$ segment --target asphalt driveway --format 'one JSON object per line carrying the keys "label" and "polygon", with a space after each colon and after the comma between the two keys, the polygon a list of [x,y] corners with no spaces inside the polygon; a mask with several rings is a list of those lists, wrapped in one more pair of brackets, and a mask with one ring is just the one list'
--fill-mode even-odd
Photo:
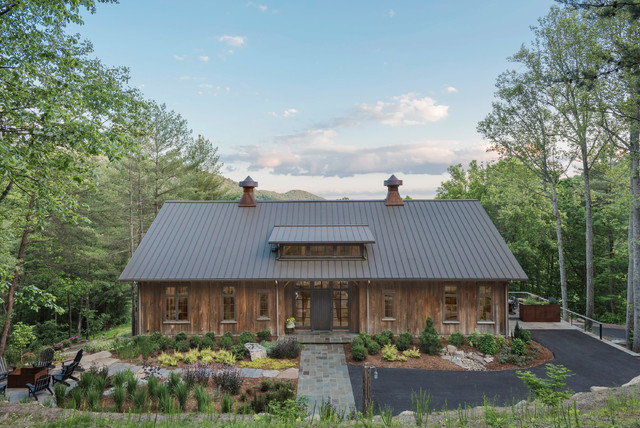
{"label": "asphalt driveway", "polygon": [[[463,405],[473,406],[482,405],[485,397],[501,405],[517,402],[528,397],[529,392],[526,386],[516,375],[516,371],[473,372],[378,368],[378,379],[372,381],[374,406],[388,404],[393,408],[395,414],[411,409],[411,392],[421,390],[429,392],[433,404],[436,409],[441,409],[445,406],[450,409]],[[589,391],[591,386],[620,386],[640,374],[640,360],[628,354],[576,330],[532,330],[532,338],[545,346],[553,352],[554,358],[550,363],[563,365],[572,371],[573,375],[566,380],[567,386],[576,392]],[[349,365],[349,373],[357,409],[362,411],[362,366]],[[544,376],[545,368],[543,364],[530,370],[538,376]]]}

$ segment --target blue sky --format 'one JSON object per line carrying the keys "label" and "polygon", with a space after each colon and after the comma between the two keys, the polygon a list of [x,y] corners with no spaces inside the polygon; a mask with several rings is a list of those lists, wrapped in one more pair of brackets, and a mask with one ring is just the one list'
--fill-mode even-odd
{"label": "blue sky", "polygon": [[167,105],[187,119],[195,135],[202,134],[219,147],[224,175],[239,182],[248,175],[259,182],[259,188],[280,191],[303,189],[328,198],[376,199],[385,197],[384,180],[394,173],[405,182],[400,194],[420,198],[432,198],[440,182],[447,178],[447,165],[492,158],[475,127],[490,110],[496,76],[514,66],[506,60],[533,37],[530,29],[554,2],[549,0],[443,1],[291,1],[121,0],[121,4],[99,6],[96,15],[85,15],[85,26],[70,28],[94,44],[95,54],[107,65],[129,67],[132,85],[140,88],[146,97]]}

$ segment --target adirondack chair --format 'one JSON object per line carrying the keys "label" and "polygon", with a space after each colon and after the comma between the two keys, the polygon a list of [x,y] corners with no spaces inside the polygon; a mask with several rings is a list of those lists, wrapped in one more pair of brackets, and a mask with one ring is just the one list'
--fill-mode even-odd
{"label": "adirondack chair", "polygon": [[72,359],[62,361],[62,367],[64,367],[68,365],[70,365],[70,363],[75,363],[79,364],[83,355],[83,351],[81,348],[76,354],[76,356]]}
{"label": "adirondack chair", "polygon": [[3,382],[5,383],[0,384],[0,394],[4,394],[6,393],[7,383],[8,382]]}
{"label": "adirondack chair", "polygon": [[[12,365],[8,365],[4,357],[0,357],[0,381],[4,380],[7,378],[8,374],[15,370],[16,366]],[[6,389],[6,384],[5,387]]]}
{"label": "adirondack chair", "polygon": [[52,390],[49,387],[50,380],[51,376],[47,374],[41,376],[36,379],[35,384],[27,383],[26,386],[28,389],[28,396],[33,395],[34,399],[38,402],[37,394],[46,390],[51,394],[53,394]]}
{"label": "adirondack chair", "polygon": [[62,366],[61,370],[55,373],[52,376],[54,386],[56,382],[62,383],[67,386],[71,386],[66,382],[68,379],[72,379],[78,381],[79,379],[73,376],[74,371],[75,371],[79,364],[80,363],[75,361],[70,364]]}
{"label": "adirondack chair", "polygon": [[52,365],[54,354],[54,349],[52,348],[47,348],[41,352],[39,360],[34,363],[33,362],[33,367],[41,368],[45,368],[49,369]]}

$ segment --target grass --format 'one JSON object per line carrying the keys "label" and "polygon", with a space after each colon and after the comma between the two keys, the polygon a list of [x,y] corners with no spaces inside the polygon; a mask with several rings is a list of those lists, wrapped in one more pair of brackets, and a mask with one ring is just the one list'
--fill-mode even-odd
{"label": "grass", "polygon": [[111,339],[113,338],[126,336],[131,334],[131,324],[125,324],[110,329],[104,332],[100,332],[90,337],[90,340],[93,340],[101,338]]}

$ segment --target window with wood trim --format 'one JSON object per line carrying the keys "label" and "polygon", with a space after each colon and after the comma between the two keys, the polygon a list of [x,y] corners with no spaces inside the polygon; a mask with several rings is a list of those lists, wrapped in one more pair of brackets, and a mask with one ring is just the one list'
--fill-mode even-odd
{"label": "window with wood trim", "polygon": [[338,258],[343,259],[365,259],[364,244],[279,244],[279,258],[284,259],[334,259]]}
{"label": "window with wood trim", "polygon": [[383,295],[383,319],[395,319],[394,302],[394,293],[390,292],[385,292]]}
{"label": "window with wood trim", "polygon": [[493,321],[492,306],[492,287],[487,285],[480,285],[478,291],[478,320],[480,321],[489,322]]}
{"label": "window with wood trim", "polygon": [[458,310],[458,287],[454,285],[445,285],[444,300],[444,322],[455,322],[459,321]]}
{"label": "window with wood trim", "polygon": [[258,292],[258,319],[270,319],[269,306],[269,296],[267,292]]}
{"label": "window with wood trim", "polygon": [[223,308],[223,321],[236,321],[236,291],[234,286],[223,286],[222,290]]}
{"label": "window with wood trim", "polygon": [[165,289],[164,303],[165,313],[165,321],[188,321],[188,286],[166,286]]}

